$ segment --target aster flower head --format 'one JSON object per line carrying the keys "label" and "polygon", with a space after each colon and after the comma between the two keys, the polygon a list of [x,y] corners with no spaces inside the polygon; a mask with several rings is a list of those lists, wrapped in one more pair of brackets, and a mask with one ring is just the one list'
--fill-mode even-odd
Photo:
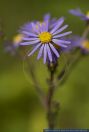
{"label": "aster flower head", "polygon": [[71,35],[68,39],[67,37],[67,41],[70,41],[71,42],[71,46],[70,44],[67,48],[62,48],[63,52],[69,53],[73,51],[77,48],[80,48],[81,43],[82,39],[80,36],[74,35],[72,37]]}
{"label": "aster flower head", "polygon": [[75,41],[75,42],[78,48],[79,47],[80,48],[82,53],[85,54],[89,54],[89,40],[87,38],[85,39],[81,37],[79,39]]}
{"label": "aster flower head", "polygon": [[24,46],[28,45],[32,45],[33,46],[33,50],[27,54],[29,55],[27,56],[31,56],[36,51],[39,49],[38,55],[37,58],[38,59],[43,56],[44,60],[44,62],[45,64],[47,60],[51,62],[53,62],[53,59],[55,55],[58,58],[60,56],[60,52],[59,54],[58,49],[62,47],[67,48],[68,44],[70,44],[70,41],[66,41],[62,39],[63,36],[67,36],[67,35],[71,34],[71,31],[63,33],[61,33],[62,31],[68,27],[68,25],[66,25],[62,26],[63,22],[64,22],[64,18],[61,18],[57,20],[53,23],[54,25],[52,26],[48,18],[46,18],[42,23],[38,22],[34,23],[35,22],[30,23],[32,24],[32,29],[34,29],[29,31],[27,30],[23,30],[21,33],[25,35],[25,37],[23,37],[23,41],[19,44],[21,45],[25,45]]}
{"label": "aster flower head", "polygon": [[89,54],[89,40],[87,39],[85,39],[81,41],[80,48],[82,49],[82,53],[87,54]]}
{"label": "aster flower head", "polygon": [[83,54],[89,54],[89,40],[81,37],[79,36],[72,36],[69,40],[71,41],[71,45],[67,48],[63,50],[66,52],[69,52],[77,48],[79,48]]}
{"label": "aster flower head", "polygon": [[80,19],[85,21],[89,21],[89,10],[85,15],[79,8],[77,9],[73,9],[69,10],[69,14],[70,13],[76,16],[80,17]]}
{"label": "aster flower head", "polygon": [[75,47],[80,48],[82,53],[86,54],[89,53],[89,40],[85,38],[79,37],[81,36],[76,36],[76,39],[74,40],[72,40],[73,45],[75,45]]}
{"label": "aster flower head", "polygon": [[4,45],[4,51],[7,52],[11,53],[11,55],[15,55],[17,53],[17,49],[18,49],[20,45],[18,44],[22,41],[23,35],[24,34],[19,34],[15,35],[12,39],[13,40],[5,40]]}
{"label": "aster flower head", "polygon": [[13,37],[12,42],[15,47],[19,47],[19,44],[22,40],[24,36],[23,34],[18,34]]}
{"label": "aster flower head", "polygon": [[31,29],[32,25],[31,27],[31,22],[29,22],[25,24],[20,27],[17,34],[13,36],[11,40],[5,40],[4,45],[4,51],[7,52],[11,53],[11,55],[16,55],[17,53],[17,51],[20,45],[18,45],[22,42],[24,35],[25,34],[20,33],[24,30],[28,30],[29,31],[33,29]]}
{"label": "aster flower head", "polygon": [[17,48],[13,45],[12,41],[8,40],[5,40],[4,43],[4,52],[9,53],[13,56],[14,54],[15,56],[17,52]]}

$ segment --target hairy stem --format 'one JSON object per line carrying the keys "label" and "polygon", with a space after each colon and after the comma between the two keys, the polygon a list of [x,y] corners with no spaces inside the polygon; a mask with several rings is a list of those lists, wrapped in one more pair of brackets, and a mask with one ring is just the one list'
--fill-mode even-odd
{"label": "hairy stem", "polygon": [[48,120],[48,124],[49,128],[53,129],[54,127],[54,122],[52,118],[52,100],[54,93],[54,88],[55,90],[53,82],[54,78],[54,73],[51,72],[50,77],[50,84],[48,94],[48,99],[47,103],[48,107],[48,114],[47,112]]}
{"label": "hairy stem", "polygon": [[50,66],[50,75],[49,86],[47,98],[47,114],[48,126],[50,129],[54,129],[55,125],[55,120],[56,114],[54,114],[58,112],[56,112],[57,110],[57,106],[58,106],[56,102],[54,104],[53,98],[55,90],[54,79],[54,73],[55,75],[57,65],[56,64],[56,68],[54,64],[51,68]]}

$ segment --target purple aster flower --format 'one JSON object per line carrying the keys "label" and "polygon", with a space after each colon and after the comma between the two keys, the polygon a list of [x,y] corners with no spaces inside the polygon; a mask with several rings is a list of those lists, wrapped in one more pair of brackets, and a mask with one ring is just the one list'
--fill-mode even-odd
{"label": "purple aster flower", "polygon": [[80,19],[85,21],[89,21],[89,11],[85,14],[79,9],[72,9],[68,11],[70,12],[68,13],[70,13],[76,16],[80,17]]}
{"label": "purple aster flower", "polygon": [[70,44],[67,48],[62,48],[62,51],[65,52],[69,53],[75,50],[75,49],[80,47],[81,39],[81,37],[79,36],[70,36],[70,37],[66,39],[64,38],[66,40],[71,42],[71,46]]}
{"label": "purple aster flower", "polygon": [[62,50],[65,52],[70,52],[76,49],[76,48],[80,48],[81,52],[84,54],[89,54],[89,40],[87,39],[85,39],[79,36],[72,36],[69,40],[71,41],[71,45],[69,45],[69,47],[65,49]]}
{"label": "purple aster flower", "polygon": [[87,39],[80,39],[80,47],[83,54],[89,54],[89,40]]}
{"label": "purple aster flower", "polygon": [[15,47],[19,47],[19,43],[22,42],[23,36],[24,38],[24,35],[19,33],[20,34],[15,35],[13,38],[12,42]]}
{"label": "purple aster flower", "polygon": [[86,53],[89,52],[89,43],[88,39],[85,39],[79,36],[73,36],[73,39],[72,37],[71,42],[73,46],[73,48],[80,48],[82,52],[85,52],[83,53],[87,52]]}
{"label": "purple aster flower", "polygon": [[42,55],[44,59],[44,62],[45,64],[48,59],[51,63],[53,60],[53,56],[56,56],[57,58],[61,55],[60,54],[57,49],[56,46],[60,48],[61,47],[67,48],[70,43],[70,41],[66,41],[61,38],[65,36],[66,36],[72,33],[71,31],[63,33],[61,33],[62,31],[68,27],[68,25],[66,25],[62,26],[63,22],[64,22],[64,18],[61,18],[57,20],[54,24],[55,26],[52,27],[52,29],[50,29],[51,24],[50,23],[48,19],[48,17],[46,20],[42,22],[43,23],[37,22],[36,25],[33,21],[32,26],[33,30],[34,28],[34,32],[31,30],[27,31],[29,30],[23,30],[21,33],[25,35],[25,37],[23,37],[23,41],[19,44],[22,45],[31,45],[33,46],[33,50],[27,55],[30,56],[36,51],[39,49],[39,53],[38,54],[37,59],[41,59],[40,58]]}
{"label": "purple aster flower", "polygon": [[10,40],[6,40],[4,43],[4,48],[5,46],[4,51],[7,52],[11,53],[11,55],[15,55],[17,53],[17,49],[18,49],[20,45],[18,44],[21,42],[24,35],[22,34],[17,34],[17,36],[16,34],[10,42]]}
{"label": "purple aster flower", "polygon": [[4,52],[9,53],[13,56],[14,54],[15,56],[17,52],[17,48],[15,47],[14,46],[12,42],[13,41],[6,40],[4,43]]}

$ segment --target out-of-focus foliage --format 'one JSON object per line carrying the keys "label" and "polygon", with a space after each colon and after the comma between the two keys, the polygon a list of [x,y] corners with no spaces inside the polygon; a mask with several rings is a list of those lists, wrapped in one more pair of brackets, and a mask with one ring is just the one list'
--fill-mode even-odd
{"label": "out-of-focus foliage", "polygon": [[[47,128],[45,113],[44,109],[41,107],[40,103],[30,79],[28,83],[28,81],[24,74],[23,69],[22,62],[18,56],[14,57],[9,55],[9,54],[4,53],[2,40],[0,40],[0,132],[31,132],[29,131],[37,132],[41,132],[43,128]],[[83,31],[85,26],[82,21],[81,21],[77,18],[69,14],[68,15],[68,10],[73,8],[73,9],[78,7],[82,8],[82,10],[86,12],[89,8],[89,0],[74,0],[76,1],[70,0],[44,0],[46,1],[40,0],[14,0],[16,1],[8,0],[1,0],[0,3],[0,19],[3,24],[4,31],[9,39],[10,38],[15,34],[18,29],[18,27],[27,22],[30,20],[42,19],[42,16],[46,13],[50,12],[54,17],[56,16],[58,17],[65,16],[67,17],[66,22],[71,26],[69,27],[73,32],[75,34],[81,34]],[[74,69],[71,74],[66,83],[60,89],[60,86],[58,90],[56,93],[55,98],[61,101],[61,108],[59,113],[58,126],[61,128],[89,128],[89,56],[88,56],[84,58],[83,58]],[[40,63],[40,68],[37,64],[37,73],[39,73],[38,77],[41,83],[41,85],[46,83],[42,80],[46,78],[44,78],[44,74],[46,75],[43,64]],[[45,89],[46,85],[43,85]]]}

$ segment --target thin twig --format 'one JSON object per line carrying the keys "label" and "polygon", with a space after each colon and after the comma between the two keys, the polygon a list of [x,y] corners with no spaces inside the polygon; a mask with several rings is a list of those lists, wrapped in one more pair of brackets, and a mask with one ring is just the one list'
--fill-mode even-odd
{"label": "thin twig", "polygon": [[[35,71],[34,66],[30,63],[29,62],[27,59],[28,68],[30,69],[28,69],[29,73],[30,74],[35,88],[39,98],[40,98],[40,100],[45,109],[47,109],[46,106],[47,108],[46,103],[46,97],[42,89],[39,84],[35,75]],[[23,67],[24,69],[24,65],[23,63]],[[24,73],[26,71],[25,69]]]}
{"label": "thin twig", "polygon": [[89,32],[89,26],[87,26],[84,31],[82,35],[82,38],[85,39],[86,39],[87,36]]}
{"label": "thin twig", "polygon": [[61,85],[65,82],[66,82],[69,76],[72,72],[75,67],[80,61],[83,56],[82,54],[78,54],[75,58],[71,58],[71,60],[69,60],[68,64],[69,62],[69,68],[67,70],[65,66],[63,70],[64,70],[64,73],[62,77],[59,75],[58,77],[58,81],[60,78],[60,85]]}

